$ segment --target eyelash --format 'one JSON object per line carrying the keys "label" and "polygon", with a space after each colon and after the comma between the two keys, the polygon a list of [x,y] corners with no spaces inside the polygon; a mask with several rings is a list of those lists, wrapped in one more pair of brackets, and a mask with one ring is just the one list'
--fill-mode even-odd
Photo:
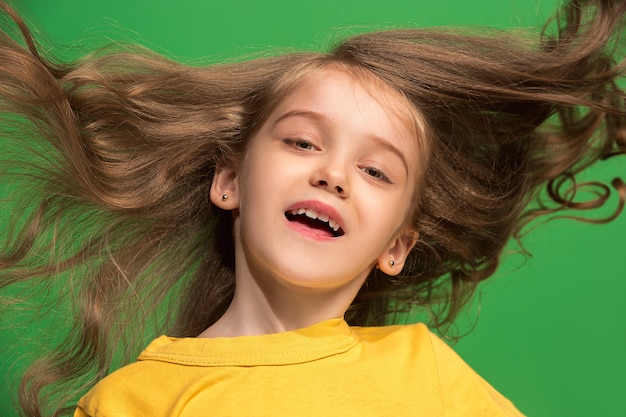
{"label": "eyelash", "polygon": [[371,167],[365,167],[361,169],[368,175],[377,180],[383,181],[383,182],[391,184],[392,183],[390,179],[384,172],[377,168]]}
{"label": "eyelash", "polygon": [[[288,139],[284,139],[284,143],[285,143],[290,146],[292,146],[298,149],[307,150],[319,149],[314,144],[307,140],[298,138],[286,138]],[[301,146],[301,145],[305,145],[306,146]]]}
{"label": "eyelash", "polygon": [[[307,140],[299,138],[287,138],[282,141],[286,144],[300,150],[310,150],[319,149],[314,144]],[[369,166],[367,166],[360,169],[373,179],[380,181],[391,184],[392,182],[388,176],[381,170],[377,168]]]}

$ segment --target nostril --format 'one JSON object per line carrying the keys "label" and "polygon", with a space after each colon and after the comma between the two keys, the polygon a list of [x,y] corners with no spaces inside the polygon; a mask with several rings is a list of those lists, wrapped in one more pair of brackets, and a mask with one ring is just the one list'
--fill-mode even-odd
{"label": "nostril", "polygon": [[320,180],[316,180],[315,185],[316,183],[318,187],[331,187],[339,194],[344,194],[345,191],[343,187],[338,185],[333,186],[330,184],[335,182],[333,182],[329,183],[328,181],[323,179],[318,179]]}

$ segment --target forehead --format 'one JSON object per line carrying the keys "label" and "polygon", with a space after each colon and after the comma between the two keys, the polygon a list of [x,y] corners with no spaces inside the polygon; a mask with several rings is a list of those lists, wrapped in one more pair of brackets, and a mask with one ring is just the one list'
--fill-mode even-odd
{"label": "forehead", "polygon": [[404,150],[414,155],[416,144],[422,141],[422,119],[418,112],[405,96],[365,70],[354,70],[338,64],[331,64],[310,71],[293,83],[274,108],[269,118],[272,122],[290,112],[311,112],[321,116],[327,122],[340,121],[353,127],[356,131],[363,130],[364,135],[369,128],[371,136],[380,136],[395,142],[401,138],[405,143]]}

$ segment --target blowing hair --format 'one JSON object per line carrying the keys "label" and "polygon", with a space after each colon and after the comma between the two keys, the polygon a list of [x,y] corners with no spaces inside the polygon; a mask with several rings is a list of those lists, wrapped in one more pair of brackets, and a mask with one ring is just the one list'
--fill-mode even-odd
{"label": "blowing hair", "polygon": [[[421,235],[400,275],[391,278],[374,269],[345,316],[354,325],[382,325],[395,313],[415,306],[432,311],[432,326],[449,325],[480,282],[495,273],[505,244],[534,219],[602,207],[616,189],[619,201],[613,213],[597,222],[612,221],[622,210],[626,195],[623,181],[576,183],[577,175],[596,162],[626,152],[626,95],[618,84],[625,72],[621,39],[626,4],[623,0],[572,0],[538,37],[498,32],[465,34],[438,29],[409,29],[368,33],[345,39],[326,53],[294,53],[202,67],[181,65],[140,47],[109,47],[71,63],[61,63],[43,55],[21,17],[4,3],[0,39],[0,138],[3,147],[18,150],[15,157],[2,162],[0,175],[20,190],[12,192],[15,218],[6,228],[6,241],[0,248],[0,312],[31,302],[61,310],[66,330],[54,335],[55,344],[26,370],[19,389],[19,402],[25,416],[68,415],[78,396],[118,365],[130,362],[146,341],[160,331],[177,337],[196,336],[223,315],[234,294],[234,257],[231,216],[210,203],[209,190],[216,167],[235,167],[245,153],[248,141],[279,101],[311,73],[329,65],[340,65],[357,76],[374,77],[401,94],[420,116],[427,150],[410,222]],[[584,187],[597,197],[581,202],[576,192]]]}

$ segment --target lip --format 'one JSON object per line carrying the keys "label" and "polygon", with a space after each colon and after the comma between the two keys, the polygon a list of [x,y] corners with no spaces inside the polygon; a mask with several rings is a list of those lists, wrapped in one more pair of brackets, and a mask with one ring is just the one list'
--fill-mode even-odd
{"label": "lip", "polygon": [[345,223],[342,217],[338,211],[329,205],[316,200],[306,200],[297,202],[289,206],[285,211],[285,213],[293,210],[297,210],[301,208],[307,209],[311,209],[332,219],[337,223],[345,235]]}

